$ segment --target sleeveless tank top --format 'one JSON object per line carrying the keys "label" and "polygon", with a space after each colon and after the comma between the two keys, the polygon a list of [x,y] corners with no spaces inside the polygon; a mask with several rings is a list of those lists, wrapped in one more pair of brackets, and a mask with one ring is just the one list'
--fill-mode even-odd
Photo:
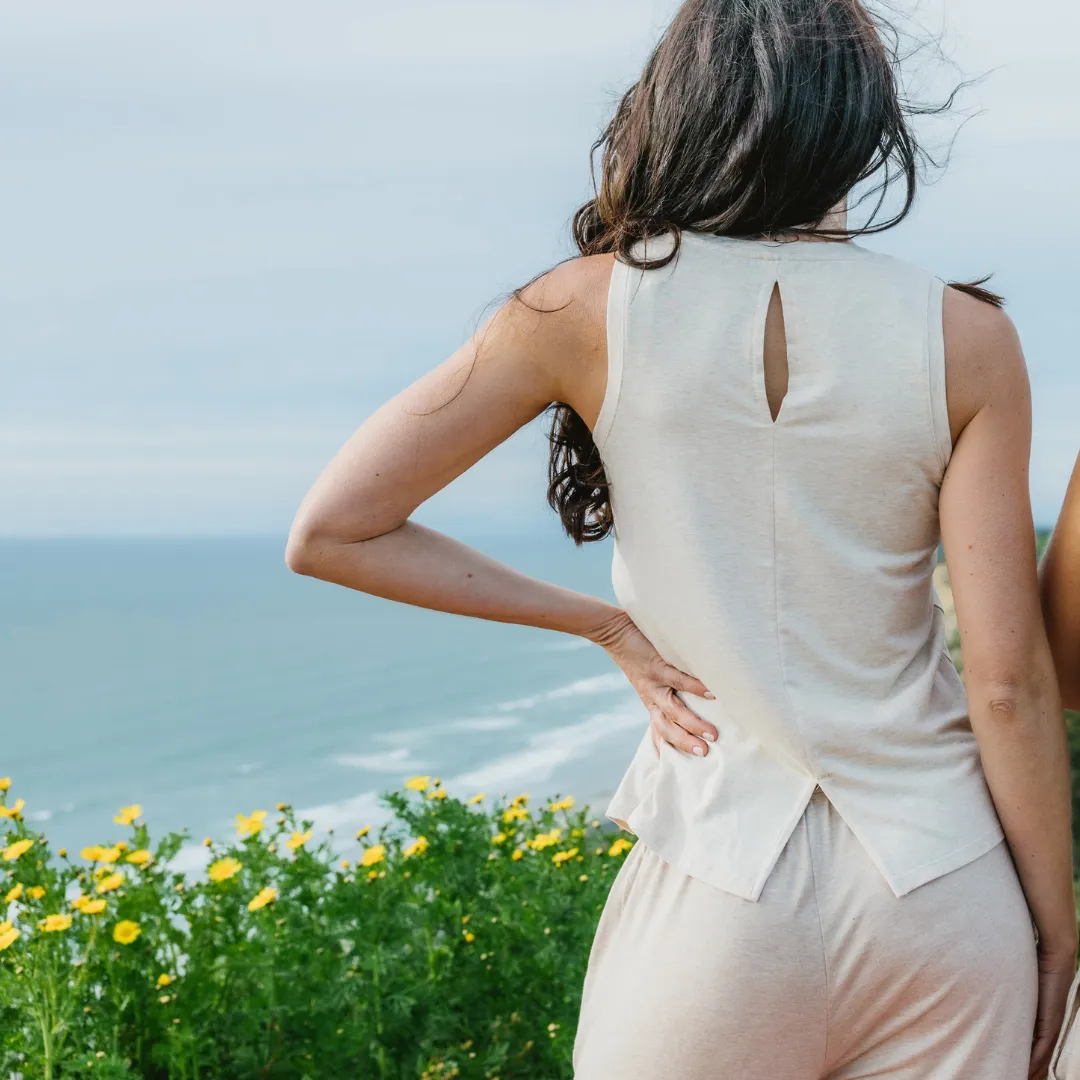
{"label": "sleeveless tank top", "polygon": [[[898,896],[973,860],[1003,840],[967,713],[965,689],[946,648],[944,616],[932,579],[939,539],[938,493],[952,450],[946,399],[942,318],[943,282],[926,272],[847,242],[762,242],[686,233],[676,262],[645,273],[616,262],[608,299],[608,386],[594,435],[609,478],[615,529],[613,582],[618,600],[667,662],[701,679],[717,700],[685,696],[688,706],[718,727],[719,737],[702,759],[663,745],[658,755],[647,732],[607,812],[677,870],[749,900],[756,900],[816,788],[821,787]],[[764,382],[764,325],[774,285],[780,292],[786,329],[789,387],[776,421],[771,416]]]}

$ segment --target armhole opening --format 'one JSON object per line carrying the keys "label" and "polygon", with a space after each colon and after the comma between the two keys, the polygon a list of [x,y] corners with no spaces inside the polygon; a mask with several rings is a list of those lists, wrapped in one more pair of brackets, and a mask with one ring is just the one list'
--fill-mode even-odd
{"label": "armhole opening", "polygon": [[627,289],[629,268],[616,259],[613,265],[609,287],[606,316],[607,362],[607,373],[605,394],[593,433],[593,441],[601,452],[609,436],[616,415],[623,379],[627,308],[628,304]]}
{"label": "armhole opening", "polygon": [[928,302],[928,340],[927,357],[931,426],[941,472],[943,478],[951,458],[953,449],[948,408],[944,331],[944,313],[945,285],[943,281],[935,277],[931,283]]}

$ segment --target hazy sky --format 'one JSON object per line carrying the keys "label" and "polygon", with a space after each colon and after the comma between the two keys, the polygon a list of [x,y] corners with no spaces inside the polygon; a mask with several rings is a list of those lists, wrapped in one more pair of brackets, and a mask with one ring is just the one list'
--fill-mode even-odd
{"label": "hazy sky", "polygon": [[[587,150],[616,96],[633,78],[673,3],[643,0],[312,0],[302,5],[274,0],[23,0],[0,10],[0,194],[5,252],[0,273],[0,534],[283,533],[306,486],[343,439],[383,399],[440,360],[469,333],[485,304],[568,252],[567,220],[587,190]],[[1025,340],[1035,391],[1034,501],[1039,521],[1053,520],[1079,443],[1080,376],[1073,354],[1080,231],[1075,210],[1080,121],[1074,75],[1080,44],[1080,9],[1070,0],[940,0],[920,6],[924,23],[947,30],[947,46],[967,74],[990,73],[965,99],[976,115],[961,132],[947,177],[924,191],[917,215],[875,245],[916,260],[945,276],[968,278],[992,270]],[[531,528],[551,518],[543,504],[543,441],[534,429],[515,439],[432,504],[426,519],[460,530]]]}

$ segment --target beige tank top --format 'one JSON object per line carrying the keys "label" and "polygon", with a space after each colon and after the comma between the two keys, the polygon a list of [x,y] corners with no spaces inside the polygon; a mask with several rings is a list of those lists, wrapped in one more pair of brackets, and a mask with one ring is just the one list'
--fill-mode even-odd
{"label": "beige tank top", "polygon": [[[755,901],[817,786],[825,792],[898,896],[971,861],[994,847],[1003,836],[983,775],[963,686],[946,648],[943,614],[931,580],[939,538],[938,495],[952,447],[946,402],[941,280],[852,243],[751,241],[686,234],[676,263],[646,273],[615,263],[608,310],[609,382],[595,434],[611,486],[615,526],[614,587],[620,602],[667,661],[704,681],[717,699],[687,698],[688,705],[719,728],[719,738],[703,759],[665,745],[658,757],[647,732],[607,812],[679,871]],[[790,385],[776,421],[772,421],[762,369],[765,321],[774,286],[779,288],[786,330]]]}

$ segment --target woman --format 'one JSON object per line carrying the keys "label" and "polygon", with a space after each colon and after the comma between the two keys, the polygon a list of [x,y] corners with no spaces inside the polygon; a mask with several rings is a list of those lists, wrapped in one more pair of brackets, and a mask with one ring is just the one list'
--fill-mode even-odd
{"label": "woman", "polygon": [[1047,549],[1042,566],[1041,579],[1044,612],[1064,703],[1067,708],[1080,711],[1080,459],[1078,459],[1059,520]]}
{"label": "woman", "polygon": [[[988,292],[946,287],[933,276],[855,245],[843,211],[853,186],[874,176],[903,187],[902,219],[914,197],[918,149],[899,97],[893,60],[860,0],[687,0],[603,135],[599,190],[574,219],[580,255],[524,287],[471,342],[365,422],[323,473],[298,512],[286,558],[294,570],[409,604],[580,635],[604,647],[646,704],[651,726],[607,813],[640,837],[610,894],[593,947],[575,1050],[577,1080],[856,1080],[1012,1080],[1044,1076],[1076,956],[1067,760],[1058,693],[1039,605],[1027,479],[1031,401],[1017,335]],[[614,580],[621,607],[527,578],[409,519],[416,507],[555,402],[549,498],[578,543],[616,533]],[[943,538],[964,637],[968,697],[949,658],[931,574]]]}

